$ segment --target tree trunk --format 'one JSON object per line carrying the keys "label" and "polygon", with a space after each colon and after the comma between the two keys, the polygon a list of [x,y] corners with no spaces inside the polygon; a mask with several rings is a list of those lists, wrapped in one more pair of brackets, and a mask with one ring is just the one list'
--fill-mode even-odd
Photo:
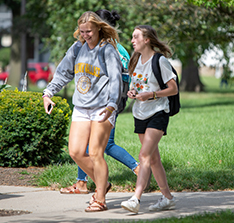
{"label": "tree trunk", "polygon": [[7,84],[14,86],[12,87],[18,87],[20,81],[21,71],[20,49],[20,40],[18,30],[14,27],[17,27],[16,23],[18,20],[19,15],[20,17],[20,2],[16,1],[4,1],[4,5],[5,3],[12,11],[12,24],[11,31],[12,43],[11,47],[10,66],[10,72]]}
{"label": "tree trunk", "polygon": [[[26,31],[24,30],[23,29],[20,35],[21,39],[20,55],[21,61],[21,72],[19,86],[19,90],[22,91],[24,84],[24,78],[27,68],[27,64],[26,47]],[[26,0],[21,0],[21,16],[24,16],[26,9]]]}
{"label": "tree trunk", "polygon": [[20,52],[20,39],[16,38],[15,39],[13,35],[12,38],[11,54],[10,61],[10,72],[8,80],[8,84],[14,87],[18,87],[20,81],[21,69]]}
{"label": "tree trunk", "polygon": [[199,92],[203,91],[204,90],[204,86],[200,79],[199,74],[198,66],[196,64],[193,60],[194,59],[190,58],[187,63],[185,67],[182,66],[182,74],[180,84],[180,90],[182,91]]}

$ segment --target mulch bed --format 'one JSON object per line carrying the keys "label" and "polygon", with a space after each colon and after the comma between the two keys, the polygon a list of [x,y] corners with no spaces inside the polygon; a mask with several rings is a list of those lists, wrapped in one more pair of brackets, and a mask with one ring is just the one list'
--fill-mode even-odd
{"label": "mulch bed", "polygon": [[34,176],[40,173],[45,169],[41,167],[37,167],[19,168],[14,168],[4,167],[0,167],[0,185],[13,186],[36,186]]}

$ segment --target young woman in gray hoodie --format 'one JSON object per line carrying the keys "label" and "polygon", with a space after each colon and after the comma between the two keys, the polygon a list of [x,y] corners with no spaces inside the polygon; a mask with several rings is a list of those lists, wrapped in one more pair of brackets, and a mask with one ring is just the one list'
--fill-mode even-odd
{"label": "young woman in gray hoodie", "polygon": [[[139,164],[125,149],[116,144],[114,139],[115,135],[115,128],[112,128],[108,142],[108,143],[105,150],[105,154],[111,157],[120,162],[132,170],[132,172],[136,174],[137,176],[139,169],[140,165]],[[88,180],[87,175],[78,165],[78,169],[77,180],[73,185],[63,188],[60,189],[60,193],[63,194],[88,194],[89,192],[87,188],[87,182]],[[105,21],[109,24],[114,27],[116,27],[118,19],[119,20],[120,20],[120,16],[115,10],[109,11],[105,9],[101,9],[95,12],[101,19]],[[118,42],[117,47],[117,48],[122,64],[125,69],[128,69],[128,64],[130,57],[128,53],[124,47],[119,43]],[[150,178],[147,185],[148,186],[149,186],[150,180]],[[88,150],[88,146],[86,152],[89,153]],[[117,119],[118,114],[115,118]],[[95,197],[95,193],[93,196]]]}
{"label": "young woman in gray hoodie", "polygon": [[[73,96],[73,100],[74,108],[72,116],[72,121],[69,136],[69,153],[71,157],[88,175],[94,182],[96,186],[96,197],[92,198],[90,204],[85,210],[86,212],[101,211],[107,210],[105,199],[106,190],[109,186],[108,179],[108,168],[104,157],[104,153],[109,137],[111,129],[114,127],[116,113],[122,90],[122,79],[121,72],[122,68],[119,56],[116,50],[116,45],[119,40],[118,35],[116,30],[98,17],[94,12],[88,11],[83,14],[78,20],[78,27],[73,36],[79,40],[81,44],[78,56],[74,54],[75,43],[69,48],[65,56],[56,69],[53,79],[44,91],[43,94],[45,112],[50,113],[47,107],[56,105],[51,99],[54,94],[58,92],[67,84],[75,78],[75,90]],[[104,55],[107,74],[103,70],[99,60],[98,54],[101,47],[106,44]],[[89,143],[89,155],[86,154],[86,148]]]}

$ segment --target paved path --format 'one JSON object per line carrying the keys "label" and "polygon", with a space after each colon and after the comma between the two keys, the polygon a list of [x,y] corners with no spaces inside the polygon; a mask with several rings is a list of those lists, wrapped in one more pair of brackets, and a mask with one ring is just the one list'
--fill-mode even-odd
{"label": "paved path", "polygon": [[175,216],[176,217],[191,215],[204,212],[214,212],[220,210],[230,209],[234,211],[234,191],[214,192],[206,192],[172,193],[178,199],[176,210],[165,211],[161,212],[149,212],[147,207],[161,197],[161,193],[146,193],[142,195],[140,211],[137,215],[121,208],[120,203],[125,200],[130,198],[134,193],[113,193],[111,192],[107,194],[107,205],[110,210],[103,212],[87,213],[84,211],[92,194],[75,195],[73,194],[61,194],[57,191],[52,191],[41,188],[27,187],[0,186],[0,209],[8,209],[28,211],[32,213],[28,214],[0,217],[0,223],[58,223],[70,223],[81,222],[90,223],[88,222],[96,223],[126,220],[136,220],[145,219],[149,220]]}

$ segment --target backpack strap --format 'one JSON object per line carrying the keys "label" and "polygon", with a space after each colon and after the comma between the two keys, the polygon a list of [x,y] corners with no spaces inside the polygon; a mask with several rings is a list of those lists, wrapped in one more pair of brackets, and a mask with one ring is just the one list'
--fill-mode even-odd
{"label": "backpack strap", "polygon": [[[108,76],[107,69],[106,71],[105,57],[104,50],[105,52],[105,47],[106,47],[108,43],[107,42],[104,46],[100,47],[99,51],[101,52],[98,54],[98,58],[101,66],[105,74]],[[128,73],[128,72],[124,67],[121,61],[122,73]],[[119,49],[115,50],[118,52],[119,56],[122,56],[123,57],[118,50]],[[126,60],[127,62],[127,60],[124,56],[124,60]]]}
{"label": "backpack strap", "polygon": [[[158,82],[161,89],[164,89],[168,87],[166,86],[168,85],[164,84],[161,74],[161,69],[159,63],[159,61],[160,57],[164,54],[158,53],[154,54],[154,55],[152,59],[152,69],[155,76]],[[177,77],[177,73],[173,66],[171,66],[173,72]],[[176,78],[177,85],[178,87],[178,78]]]}
{"label": "backpack strap", "polygon": [[161,89],[165,89],[166,87],[166,86],[163,81],[161,74],[161,68],[160,70],[159,60],[162,55],[161,53],[158,53],[154,54],[154,55],[152,59],[152,68],[154,75],[156,78],[158,82]]}
{"label": "backpack strap", "polygon": [[99,48],[98,58],[100,63],[101,67],[106,75],[108,76],[108,75],[105,62],[105,56],[104,51],[105,53],[105,48],[107,44],[105,44],[105,45]]}
{"label": "backpack strap", "polygon": [[[159,58],[163,55],[159,53],[157,53],[153,56],[152,61],[152,68],[154,75],[158,82],[161,89],[163,89],[167,88],[167,87],[166,83],[165,85],[162,79],[160,66],[159,65]],[[177,94],[172,96],[168,96],[169,104],[170,109],[169,116],[172,116],[178,113],[180,109],[181,105],[180,107],[179,91],[178,90],[178,92]],[[178,89],[179,90],[179,85],[177,72],[175,70],[171,64],[171,67],[173,72],[176,76],[176,82]]]}
{"label": "backpack strap", "polygon": [[76,59],[82,46],[81,42],[79,41],[78,41],[74,44],[74,48],[73,51],[74,49],[74,53],[75,59]]}

